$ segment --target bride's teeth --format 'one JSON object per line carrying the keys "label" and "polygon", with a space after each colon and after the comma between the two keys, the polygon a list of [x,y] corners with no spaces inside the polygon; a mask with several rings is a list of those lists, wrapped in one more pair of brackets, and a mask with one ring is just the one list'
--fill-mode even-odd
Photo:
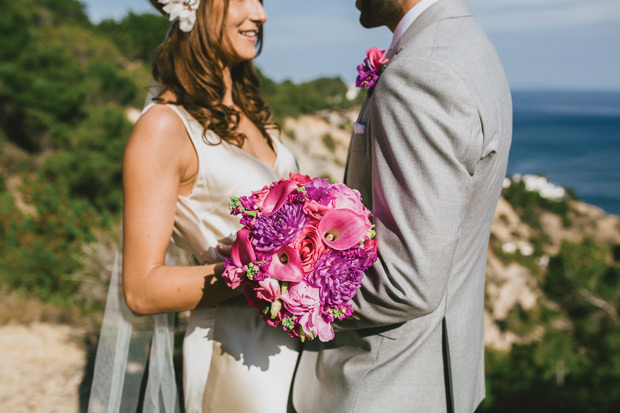
{"label": "bride's teeth", "polygon": [[253,37],[251,36],[256,36],[257,34],[257,32],[255,31],[251,31],[247,32],[241,32],[242,35],[248,36]]}

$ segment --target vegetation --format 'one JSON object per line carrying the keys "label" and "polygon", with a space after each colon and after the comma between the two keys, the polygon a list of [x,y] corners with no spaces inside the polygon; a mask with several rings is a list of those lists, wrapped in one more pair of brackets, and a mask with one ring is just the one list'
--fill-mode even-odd
{"label": "vegetation", "polygon": [[[128,107],[141,107],[151,82],[150,66],[158,45],[164,37],[169,24],[165,18],[154,14],[129,14],[120,21],[105,20],[94,26],[85,14],[83,4],[76,0],[0,0],[3,12],[0,16],[0,190],[0,286],[67,306],[86,301],[74,296],[82,281],[83,244],[97,241],[98,236],[114,230],[122,209],[121,172],[122,152],[132,127],[125,114]],[[339,79],[322,78],[297,85],[289,81],[277,83],[259,74],[264,90],[278,120],[324,109],[347,109],[356,103],[345,100],[347,86]],[[7,186],[8,176],[20,184]]]}
{"label": "vegetation", "polygon": [[[0,16],[0,290],[8,289],[23,296],[36,297],[54,305],[96,311],[102,304],[83,296],[85,284],[99,281],[85,270],[86,246],[115,235],[122,205],[121,186],[121,161],[123,148],[132,127],[125,114],[128,107],[140,108],[151,80],[150,61],[169,24],[160,16],[130,14],[120,21],[108,20],[93,25],[84,13],[84,7],[78,0],[0,0],[3,12]],[[599,245],[593,241],[563,244],[545,272],[539,269],[533,258],[543,249],[543,236],[537,232],[531,242],[536,252],[530,257],[505,255],[500,258],[518,262],[535,272],[544,296],[533,309],[512,308],[501,327],[529,339],[508,351],[487,351],[488,396],[480,412],[562,411],[616,411],[620,409],[620,329],[617,316],[620,305],[620,245]],[[323,78],[299,84],[288,81],[277,83],[260,74],[263,89],[277,119],[325,110],[346,110],[360,103],[363,93],[354,102],[346,99],[347,85],[340,79]],[[521,182],[503,193],[526,224],[540,230],[539,215],[545,211],[560,215],[568,227],[573,217],[569,201],[548,201],[535,192],[526,191]],[[321,137],[327,147],[335,145],[332,135]]]}
{"label": "vegetation", "polygon": [[261,87],[269,102],[277,122],[282,123],[287,116],[296,117],[302,114],[311,114],[323,110],[345,110],[361,104],[365,96],[362,92],[354,100],[348,100],[345,95],[349,87],[339,78],[319,78],[311,81],[298,84],[288,81],[277,83],[265,77],[259,72],[261,80]]}
{"label": "vegetation", "polygon": [[580,244],[564,242],[558,255],[552,259],[542,286],[545,299],[528,312],[517,306],[506,318],[506,328],[520,335],[530,334],[533,328],[539,328],[543,332],[542,337],[533,340],[527,344],[517,344],[508,352],[487,349],[487,399],[480,408],[479,412],[616,412],[620,407],[620,326],[617,310],[620,306],[620,260],[611,258],[610,250],[589,239]]}
{"label": "vegetation", "polygon": [[559,215],[562,219],[565,226],[570,226],[571,222],[569,215],[570,208],[568,202],[571,199],[576,199],[573,191],[567,191],[566,199],[558,200],[547,199],[541,196],[539,192],[535,191],[528,191],[523,180],[513,181],[510,187],[504,189],[503,195],[508,202],[513,206],[523,222],[537,229],[540,228],[539,218],[540,214],[544,211]]}

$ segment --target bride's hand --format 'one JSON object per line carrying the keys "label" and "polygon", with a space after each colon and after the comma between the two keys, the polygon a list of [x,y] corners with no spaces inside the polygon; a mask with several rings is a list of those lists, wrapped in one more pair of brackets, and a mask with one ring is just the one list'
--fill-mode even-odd
{"label": "bride's hand", "polygon": [[232,244],[226,244],[221,241],[217,244],[216,248],[219,254],[226,258],[230,258],[231,256],[231,252]]}

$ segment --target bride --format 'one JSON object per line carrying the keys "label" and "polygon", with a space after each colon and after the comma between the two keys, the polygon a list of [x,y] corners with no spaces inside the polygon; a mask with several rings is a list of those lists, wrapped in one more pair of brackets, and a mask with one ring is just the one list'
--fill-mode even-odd
{"label": "bride", "polygon": [[[240,226],[237,217],[229,215],[228,202],[231,196],[245,195],[298,170],[294,157],[274,136],[270,113],[258,89],[258,81],[252,65],[262,38],[262,26],[267,18],[261,0],[158,0],[174,22],[153,65],[153,74],[160,87],[156,96],[144,109],[127,143],[123,164],[124,205],[123,220],[123,284],[126,303],[133,313],[143,315],[191,310],[183,347],[183,385],[186,412],[286,412],[288,407],[288,393],[298,355],[298,344],[281,330],[268,326],[256,311],[241,300],[233,300],[240,292],[229,289],[218,276],[223,270],[222,244],[229,244]],[[166,266],[165,257],[171,240],[176,246],[189,250],[201,266]]]}

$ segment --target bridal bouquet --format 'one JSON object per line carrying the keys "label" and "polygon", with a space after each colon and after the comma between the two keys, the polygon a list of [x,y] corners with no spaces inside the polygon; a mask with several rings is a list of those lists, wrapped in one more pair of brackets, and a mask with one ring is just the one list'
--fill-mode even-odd
{"label": "bridal bouquet", "polygon": [[262,313],[266,322],[275,327],[281,326],[293,337],[298,337],[303,341],[318,338],[322,341],[330,341],[334,336],[332,322],[352,316],[353,310],[350,302],[360,286],[364,273],[377,258],[377,241],[369,219],[370,211],[363,206],[359,193],[343,184],[329,184],[328,179],[314,178],[298,174],[291,174],[289,179],[277,181],[248,196],[231,199],[230,207],[233,215],[239,215],[242,226],[232,247],[231,259],[227,259],[223,276],[228,286],[235,288],[242,286],[248,302]]}

